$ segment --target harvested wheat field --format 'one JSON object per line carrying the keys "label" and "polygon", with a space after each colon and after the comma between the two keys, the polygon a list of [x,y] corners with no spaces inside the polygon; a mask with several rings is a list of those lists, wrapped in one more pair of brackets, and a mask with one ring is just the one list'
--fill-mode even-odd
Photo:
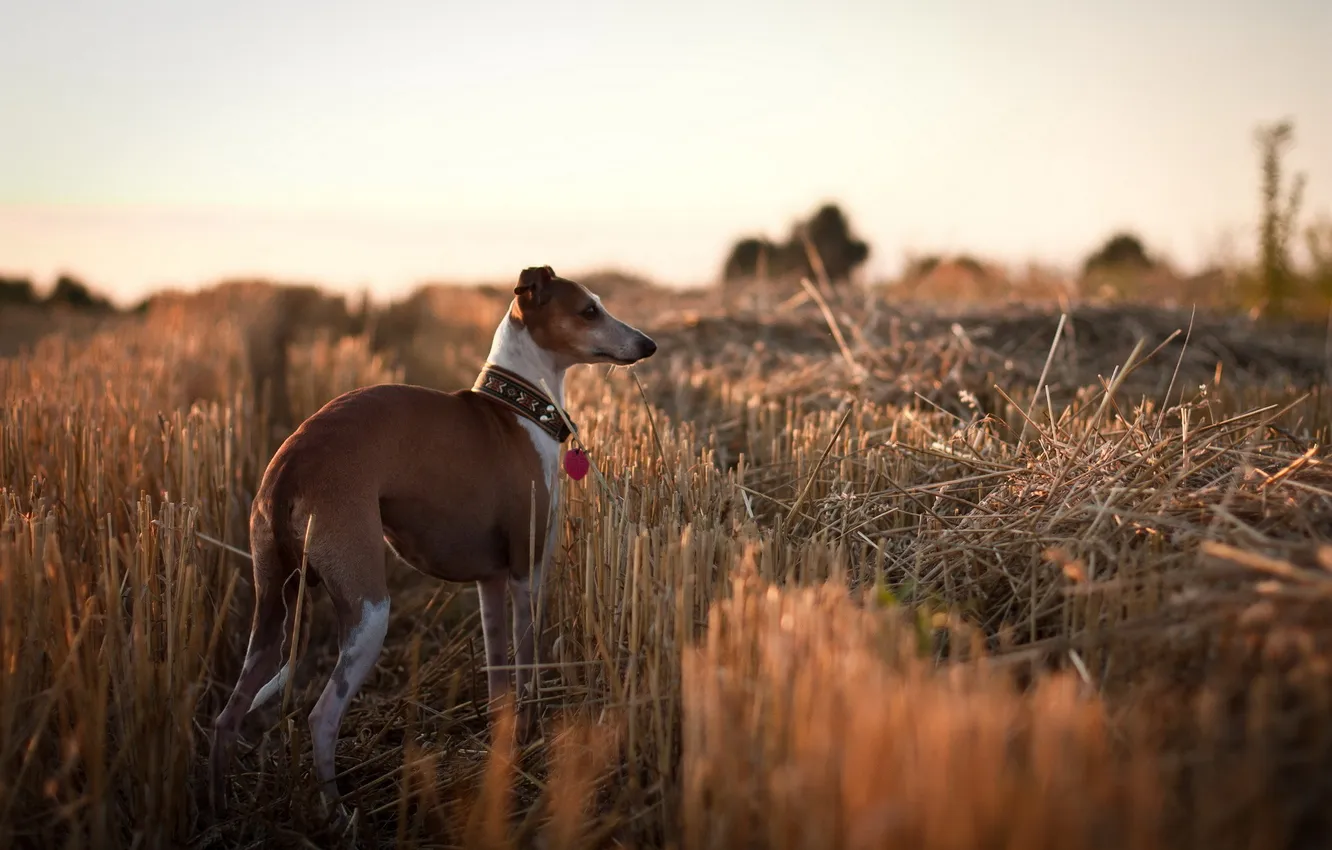
{"label": "harvested wheat field", "polygon": [[246,527],[250,500],[269,457],[292,426],[342,390],[400,379],[451,389],[470,384],[507,298],[505,290],[429,290],[404,303],[350,315],[262,285],[167,299],[70,336],[55,332],[0,366],[0,486],[0,847],[886,848],[1312,848],[1332,845],[1332,401],[1325,324],[1270,326],[1242,318],[1128,305],[928,307],[878,292],[753,301],[625,287],[604,291],[608,308],[654,335],[660,352],[631,370],[579,367],[570,374],[568,404],[596,469],[566,486],[541,657],[544,742],[517,753],[488,727],[475,591],[392,566],[393,616],[382,657],[346,716],[337,753],[340,787],[359,812],[353,829],[335,833],[319,816],[306,719],[336,659],[332,610],[317,591],[305,614],[310,642],[288,692],[247,719],[228,784],[232,807],[218,819],[206,808],[208,729],[239,672],[253,604]]}

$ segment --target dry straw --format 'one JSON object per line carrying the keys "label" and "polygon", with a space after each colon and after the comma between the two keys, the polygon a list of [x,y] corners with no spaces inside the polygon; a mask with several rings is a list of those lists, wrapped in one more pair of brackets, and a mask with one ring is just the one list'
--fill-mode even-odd
{"label": "dry straw", "polygon": [[464,333],[441,294],[436,319],[460,340],[423,366],[418,340],[376,351],[369,338],[293,337],[282,400],[257,392],[245,310],[190,310],[188,299],[81,340],[53,337],[0,367],[0,846],[132,847],[333,846],[354,837],[364,846],[729,847],[1290,847],[1328,835],[1329,735],[1332,485],[1327,453],[1329,405],[1321,360],[1310,372],[1297,346],[1230,319],[1200,316],[1188,326],[1157,310],[1068,308],[1066,317],[994,310],[982,317],[946,316],[868,296],[859,306],[822,283],[776,316],[700,305],[696,316],[667,316],[665,295],[626,295],[624,313],[643,315],[662,352],[629,374],[577,371],[566,392],[598,471],[586,482],[566,482],[540,655],[547,745],[522,753],[488,723],[475,601],[469,592],[393,569],[394,612],[383,657],[348,713],[336,757],[340,784],[360,813],[355,836],[337,834],[321,821],[302,724],[335,660],[332,617],[317,592],[301,628],[311,643],[282,700],[249,718],[230,779],[231,817],[208,820],[205,731],[238,673],[249,623],[248,502],[282,431],[267,413],[278,402],[302,417],[345,388],[479,364],[491,311],[468,302],[478,327]]}

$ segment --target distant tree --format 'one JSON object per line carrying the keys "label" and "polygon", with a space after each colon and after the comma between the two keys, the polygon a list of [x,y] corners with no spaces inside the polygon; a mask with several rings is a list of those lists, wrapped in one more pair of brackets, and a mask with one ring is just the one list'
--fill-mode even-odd
{"label": "distant tree", "polygon": [[809,219],[796,222],[785,242],[775,243],[763,237],[745,237],[734,244],[723,267],[723,280],[728,281],[764,276],[782,278],[796,274],[814,278],[815,273],[807,245],[813,247],[831,283],[845,283],[854,269],[866,261],[870,252],[868,244],[854,236],[844,212],[835,204],[824,204]]}
{"label": "distant tree", "polygon": [[[839,282],[847,280],[853,270],[868,259],[869,247],[867,243],[855,237],[842,210],[836,204],[826,204],[818,209],[812,218],[803,225],[804,232],[817,252],[830,281]],[[810,262],[807,255],[804,262]]]}
{"label": "distant tree", "polygon": [[94,295],[87,285],[73,277],[66,275],[60,275],[57,280],[55,287],[45,300],[46,305],[59,305],[82,310],[111,310],[111,304],[107,299]]}
{"label": "distant tree", "polygon": [[1155,267],[1156,263],[1148,254],[1141,240],[1134,234],[1122,231],[1113,235],[1095,252],[1084,261],[1084,276],[1100,271],[1146,271]]}
{"label": "distant tree", "polygon": [[38,300],[33,284],[30,280],[19,278],[0,278],[0,305],[29,305],[36,304]]}
{"label": "distant tree", "polygon": [[1280,122],[1272,126],[1259,128],[1256,135],[1262,163],[1262,212],[1259,237],[1260,277],[1268,312],[1278,314],[1284,313],[1288,302],[1294,297],[1298,281],[1291,264],[1290,245],[1302,199],[1305,180],[1304,174],[1296,174],[1283,203],[1283,179],[1281,158],[1285,147],[1293,141],[1293,125],[1289,122]]}

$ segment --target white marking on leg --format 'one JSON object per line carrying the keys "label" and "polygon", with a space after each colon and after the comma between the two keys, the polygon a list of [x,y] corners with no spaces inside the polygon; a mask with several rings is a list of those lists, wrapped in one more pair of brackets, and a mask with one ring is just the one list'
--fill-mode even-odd
{"label": "white marking on leg", "polygon": [[513,638],[515,647],[516,685],[515,692],[518,702],[531,698],[528,690],[534,675],[533,666],[535,662],[532,599],[530,581],[513,579],[509,585],[513,606]]}
{"label": "white marking on leg", "polygon": [[487,670],[487,685],[489,701],[493,709],[509,686],[510,678],[507,670],[501,668],[506,665],[508,652],[506,631],[505,592],[505,582],[502,578],[477,582],[483,633],[484,651]]}
{"label": "white marking on leg", "polygon": [[323,792],[332,798],[337,796],[334,765],[335,747],[342,719],[348,706],[373,668],[381,652],[389,621],[390,600],[387,596],[378,603],[364,602],[359,620],[340,649],[339,659],[331,677],[309,717],[316,775]]}
{"label": "white marking on leg", "polygon": [[254,698],[248,710],[252,712],[266,703],[282,690],[290,674],[290,663],[284,663],[276,675],[260,689]]}

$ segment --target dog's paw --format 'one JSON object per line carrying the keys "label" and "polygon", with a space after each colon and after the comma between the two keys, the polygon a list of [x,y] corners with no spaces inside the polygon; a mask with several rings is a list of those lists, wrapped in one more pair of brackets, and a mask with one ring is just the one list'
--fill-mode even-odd
{"label": "dog's paw", "polygon": [[362,823],[362,817],[360,808],[349,808],[343,800],[332,798],[322,791],[319,796],[321,814],[332,833],[343,839],[354,839]]}
{"label": "dog's paw", "polygon": [[209,778],[207,793],[207,804],[210,816],[215,819],[220,819],[226,816],[228,809],[227,791],[225,777],[217,768],[215,763],[210,765]]}

